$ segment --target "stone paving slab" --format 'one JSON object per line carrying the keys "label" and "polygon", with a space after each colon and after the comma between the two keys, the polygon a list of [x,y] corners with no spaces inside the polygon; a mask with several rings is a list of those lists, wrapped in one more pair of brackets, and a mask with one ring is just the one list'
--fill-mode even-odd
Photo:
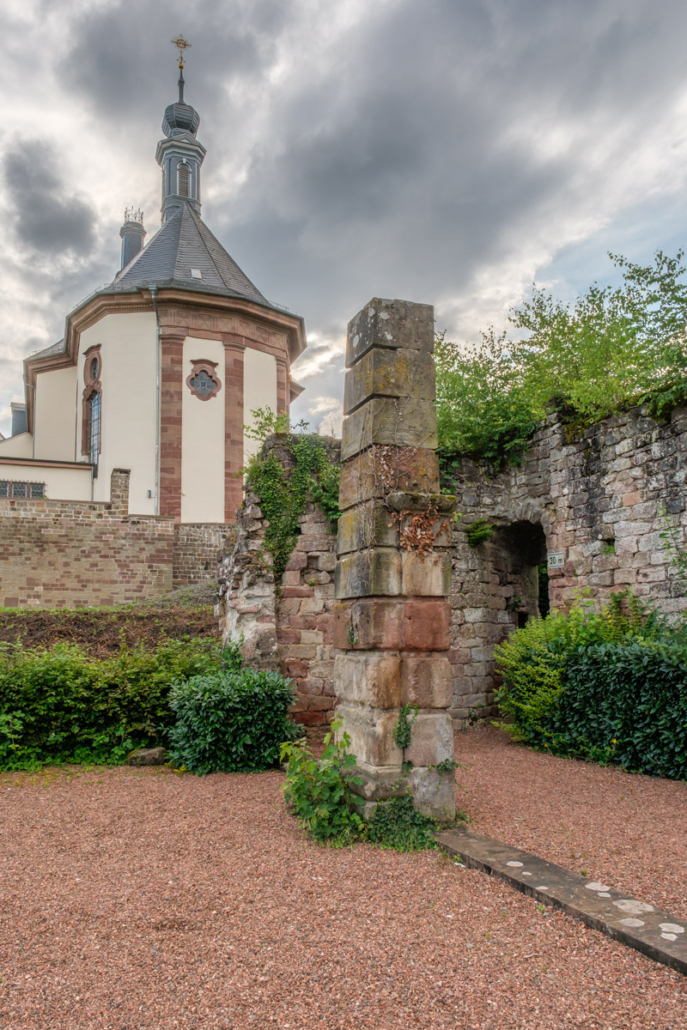
{"label": "stone paving slab", "polygon": [[499,877],[521,892],[560,909],[589,926],[641,952],[652,959],[687,975],[687,920],[679,920],[654,906],[629,897],[602,882],[590,880],[528,853],[467,829],[451,829],[437,834],[437,840],[442,849],[459,858],[468,866]]}

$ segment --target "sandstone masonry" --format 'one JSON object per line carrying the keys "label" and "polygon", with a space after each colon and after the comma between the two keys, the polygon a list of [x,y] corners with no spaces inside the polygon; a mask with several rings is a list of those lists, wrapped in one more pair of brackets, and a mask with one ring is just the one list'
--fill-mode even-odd
{"label": "sandstone masonry", "polygon": [[4,606],[71,607],[90,605],[110,605],[159,595],[171,591],[174,538],[173,520],[164,518],[128,516],[129,471],[113,470],[111,483],[111,501],[106,503],[75,502],[43,499],[0,499],[0,536],[1,602]]}

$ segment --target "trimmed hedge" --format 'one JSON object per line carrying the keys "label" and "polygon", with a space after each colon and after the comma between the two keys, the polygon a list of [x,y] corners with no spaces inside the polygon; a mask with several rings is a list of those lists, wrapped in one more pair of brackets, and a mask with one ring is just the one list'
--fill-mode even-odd
{"label": "trimmed hedge", "polygon": [[175,718],[167,700],[172,682],[218,670],[227,661],[235,666],[239,658],[233,649],[222,651],[213,640],[165,641],[156,648],[123,648],[113,657],[97,661],[75,646],[59,645],[49,649],[24,650],[20,645],[0,644],[0,769],[35,768],[46,763],[75,762],[123,762],[131,749],[166,743],[167,731]]}
{"label": "trimmed hedge", "polygon": [[297,728],[287,714],[294,697],[292,685],[275,672],[246,669],[241,671],[195,676],[188,681],[175,684],[170,693],[169,703],[176,716],[176,723],[169,733],[171,755],[175,765],[199,774],[240,771],[262,771],[279,762],[280,745],[298,736]]}
{"label": "trimmed hedge", "polygon": [[498,666],[504,680],[498,699],[502,712],[512,718],[512,726],[505,726],[517,739],[553,753],[581,757],[604,763],[616,763],[629,770],[675,779],[687,779],[687,628],[684,623],[674,626],[627,594],[615,596],[601,613],[588,613],[579,608],[567,615],[558,614],[532,621],[496,649]]}

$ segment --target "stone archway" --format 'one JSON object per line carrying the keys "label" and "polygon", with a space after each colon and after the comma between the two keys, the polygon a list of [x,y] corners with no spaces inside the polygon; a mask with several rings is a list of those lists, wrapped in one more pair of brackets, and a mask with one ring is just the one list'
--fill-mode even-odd
{"label": "stone archway", "polygon": [[470,547],[468,532],[459,527],[453,533],[453,552],[451,650],[453,692],[451,714],[458,727],[489,718],[496,714],[495,697],[499,684],[493,652],[496,645],[504,640],[512,630],[524,625],[528,619],[546,613],[548,597],[548,580],[540,576],[541,565],[546,562],[547,544],[545,521],[537,511],[519,511],[516,518],[497,517],[492,521],[493,535],[483,543]]}

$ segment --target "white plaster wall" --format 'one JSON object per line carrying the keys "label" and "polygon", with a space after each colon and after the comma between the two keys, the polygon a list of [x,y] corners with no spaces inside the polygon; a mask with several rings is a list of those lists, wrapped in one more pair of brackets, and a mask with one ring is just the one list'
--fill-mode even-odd
{"label": "white plaster wall", "polygon": [[81,404],[84,385],[84,352],[92,346],[101,343],[102,420],[101,433],[101,451],[97,478],[94,487],[94,500],[109,501],[111,472],[114,467],[131,470],[129,508],[131,514],[155,514],[155,462],[157,427],[156,364],[156,325],[154,312],[109,313],[81,334],[77,376],[78,401],[77,436],[77,460],[81,460]]}
{"label": "white plaster wall", "polygon": [[33,435],[27,432],[6,439],[0,442],[0,456],[5,455],[14,457],[31,458],[33,455]]}
{"label": "white plaster wall", "polygon": [[[277,409],[277,366],[275,356],[247,348],[244,353],[244,410],[243,423],[250,426],[253,422],[251,412],[260,408],[268,407],[276,413]],[[244,461],[257,452],[260,447],[260,442],[244,437]]]}
{"label": "white plaster wall", "polygon": [[77,373],[75,365],[37,374],[34,408],[34,422],[35,458],[42,459],[72,461],[79,460],[76,450],[76,431]]}
{"label": "white plaster wall", "polygon": [[0,456],[0,480],[10,480],[22,482],[45,482],[45,496],[52,499],[91,501],[91,467],[77,468],[64,468],[47,465],[21,465],[4,463]]}
{"label": "white plaster wall", "polygon": [[[225,523],[225,396],[226,385],[224,344],[220,341],[187,337],[184,342],[183,355],[181,513],[182,523]],[[191,373],[194,360],[206,360],[218,363],[216,371],[222,384],[221,390],[206,401],[196,397],[186,385],[186,379]]]}

